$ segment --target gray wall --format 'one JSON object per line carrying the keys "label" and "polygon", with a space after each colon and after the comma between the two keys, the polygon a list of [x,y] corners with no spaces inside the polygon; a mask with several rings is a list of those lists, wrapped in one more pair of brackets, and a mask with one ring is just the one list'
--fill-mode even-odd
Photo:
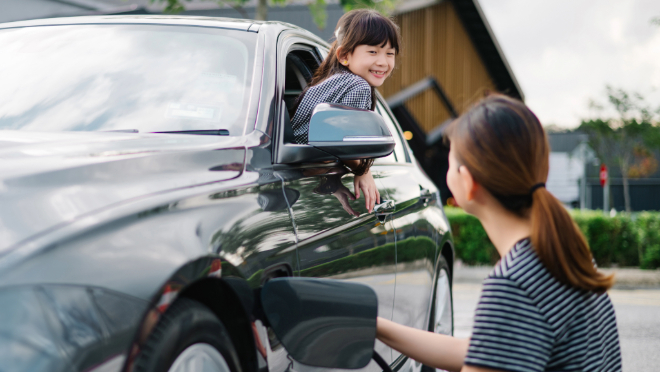
{"label": "gray wall", "polygon": [[[656,211],[660,210],[660,179],[655,179],[635,179],[629,180],[631,203],[631,207],[633,211]],[[588,179],[587,184],[589,190],[587,193],[587,207],[591,209],[603,209],[603,188],[600,186],[599,179]],[[610,207],[618,211],[624,211],[625,207],[622,182],[620,178],[611,180],[610,191]]]}
{"label": "gray wall", "polygon": [[48,18],[56,16],[69,15],[81,15],[89,12],[88,10],[75,6],[53,1],[45,0],[0,0],[0,23],[41,18]]}

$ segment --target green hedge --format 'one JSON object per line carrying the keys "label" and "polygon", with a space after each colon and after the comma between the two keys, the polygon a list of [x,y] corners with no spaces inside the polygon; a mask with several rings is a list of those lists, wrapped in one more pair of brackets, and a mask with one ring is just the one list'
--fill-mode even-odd
{"label": "green hedge", "polygon": [[660,268],[660,213],[643,212],[638,215],[635,222],[639,228],[640,243],[638,253],[642,268],[649,269]]}
{"label": "green hedge", "polygon": [[571,214],[575,222],[580,228],[587,239],[593,255],[598,265],[604,267],[608,267],[614,264],[621,266],[639,266],[640,263],[638,251],[640,245],[638,228],[629,216],[625,214],[619,214],[614,217],[607,217],[600,211],[574,211]]}
{"label": "green hedge", "polygon": [[450,223],[454,242],[456,258],[458,258],[468,265],[487,264],[495,263],[499,258],[498,252],[490,241],[485,231],[477,218],[464,212],[461,208],[444,207],[445,213]]}
{"label": "green hedge", "polygon": [[[612,217],[604,216],[601,211],[572,211],[571,215],[587,239],[595,259],[599,266],[608,267],[613,265],[624,266],[640,266],[647,269],[660,268],[660,213],[645,212],[631,215],[622,213]],[[499,258],[498,253],[488,238],[479,221],[474,217],[457,208],[445,207],[445,212],[450,223],[454,239],[457,258],[470,265],[481,264],[494,264]]]}

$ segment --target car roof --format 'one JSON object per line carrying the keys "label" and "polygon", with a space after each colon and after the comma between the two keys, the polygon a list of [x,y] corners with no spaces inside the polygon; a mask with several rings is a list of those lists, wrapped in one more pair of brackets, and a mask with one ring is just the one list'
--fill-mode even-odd
{"label": "car roof", "polygon": [[223,28],[247,31],[251,25],[262,23],[253,20],[213,17],[170,15],[98,15],[94,16],[66,17],[29,20],[4,23],[0,24],[0,29],[24,27],[55,25],[98,24],[151,24],[182,25]]}
{"label": "car roof", "polygon": [[243,19],[181,15],[128,15],[103,15],[55,18],[39,19],[4,23],[0,23],[0,29],[61,25],[117,24],[143,24],[166,25],[176,25],[219,28],[258,32],[271,32],[278,34],[285,30],[294,30],[298,33],[323,44],[327,43],[307,30],[295,25],[278,21],[258,21],[247,19]]}

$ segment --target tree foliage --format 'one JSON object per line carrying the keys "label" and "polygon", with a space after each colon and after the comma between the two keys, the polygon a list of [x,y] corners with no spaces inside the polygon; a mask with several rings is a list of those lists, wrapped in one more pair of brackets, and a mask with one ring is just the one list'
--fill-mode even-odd
{"label": "tree foliage", "polygon": [[[361,8],[368,8],[375,9],[384,14],[390,14],[394,8],[395,0],[340,0],[340,3],[345,11]],[[326,0],[310,0],[307,4],[314,22],[319,29],[324,29],[327,25],[327,5]],[[165,4],[163,12],[169,14],[177,14],[185,11],[185,3],[192,0],[150,0],[151,3],[158,3]],[[289,0],[257,0],[255,19],[260,20],[267,20],[268,3],[285,6],[291,1]],[[239,12],[243,18],[249,18],[244,6],[249,0],[206,0],[215,2],[221,5],[226,5],[231,7]]]}
{"label": "tree foliage", "polygon": [[[654,109],[645,101],[643,96],[637,93],[629,93],[621,89],[615,89],[607,85],[606,89],[609,103],[616,113],[613,117],[601,117],[582,121],[579,129],[589,135],[589,144],[601,161],[611,168],[618,168],[621,173],[623,182],[626,211],[631,212],[629,186],[628,182],[629,178],[635,178],[648,177],[658,169],[658,161],[651,150],[660,149],[660,128],[656,119],[660,113],[660,109]],[[592,101],[589,105],[602,113],[604,106]]]}

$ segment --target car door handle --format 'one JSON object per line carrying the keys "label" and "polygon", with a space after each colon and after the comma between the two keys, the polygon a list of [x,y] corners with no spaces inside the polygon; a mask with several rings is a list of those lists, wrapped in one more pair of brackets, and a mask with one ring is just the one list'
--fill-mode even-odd
{"label": "car door handle", "polygon": [[375,213],[380,215],[389,214],[393,213],[395,210],[395,202],[392,200],[382,200],[382,203],[378,204],[375,205],[374,210]]}
{"label": "car door handle", "polygon": [[433,198],[433,194],[432,193],[429,189],[423,188],[420,187],[420,198],[425,201],[427,201]]}

